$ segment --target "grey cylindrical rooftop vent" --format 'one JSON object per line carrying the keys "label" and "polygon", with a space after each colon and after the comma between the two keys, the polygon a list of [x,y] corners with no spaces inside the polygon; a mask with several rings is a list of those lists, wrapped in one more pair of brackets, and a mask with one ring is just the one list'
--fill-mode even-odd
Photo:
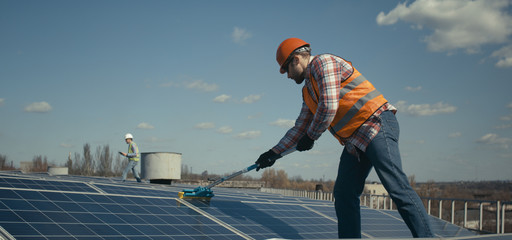
{"label": "grey cylindrical rooftop vent", "polygon": [[141,153],[142,158],[141,161],[141,177],[152,182],[169,183],[173,180],[181,179],[181,160],[182,155],[181,153],[163,152],[147,152],[145,153]]}
{"label": "grey cylindrical rooftop vent", "polygon": [[48,174],[51,175],[68,175],[68,167],[61,167],[49,166],[47,169]]}

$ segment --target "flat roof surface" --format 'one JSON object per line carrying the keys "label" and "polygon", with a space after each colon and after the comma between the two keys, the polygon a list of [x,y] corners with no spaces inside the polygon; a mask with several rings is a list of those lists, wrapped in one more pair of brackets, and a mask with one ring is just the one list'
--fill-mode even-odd
{"label": "flat roof surface", "polygon": [[[19,172],[0,172],[0,237],[19,239],[337,239],[337,220],[332,202],[260,192],[256,190],[232,189],[216,187],[212,189],[215,195],[210,201],[186,200],[178,198],[178,192],[195,186],[173,185],[161,185],[129,181],[123,184],[119,178],[110,178],[75,176],[50,176],[46,174],[26,174]],[[410,232],[396,210],[378,210],[361,207],[363,238],[400,239],[412,238]],[[470,231],[434,217],[431,218],[436,236],[443,239],[512,239],[512,235],[477,235]]]}

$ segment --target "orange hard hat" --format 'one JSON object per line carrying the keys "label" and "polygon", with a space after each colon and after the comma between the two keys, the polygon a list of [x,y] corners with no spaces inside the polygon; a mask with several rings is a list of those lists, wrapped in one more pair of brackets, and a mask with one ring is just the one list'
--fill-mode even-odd
{"label": "orange hard hat", "polygon": [[310,44],[298,38],[289,38],[285,40],[279,45],[279,46],[276,53],[276,59],[280,67],[280,73],[284,75],[285,72],[283,68],[284,64],[292,52],[298,48],[305,46],[309,47],[311,45]]}

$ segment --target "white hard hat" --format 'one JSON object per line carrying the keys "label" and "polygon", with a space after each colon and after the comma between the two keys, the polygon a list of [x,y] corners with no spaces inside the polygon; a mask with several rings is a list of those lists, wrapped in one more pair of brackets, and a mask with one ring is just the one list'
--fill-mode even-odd
{"label": "white hard hat", "polygon": [[129,133],[128,133],[125,135],[125,139],[130,139],[128,138],[133,139],[133,135]]}

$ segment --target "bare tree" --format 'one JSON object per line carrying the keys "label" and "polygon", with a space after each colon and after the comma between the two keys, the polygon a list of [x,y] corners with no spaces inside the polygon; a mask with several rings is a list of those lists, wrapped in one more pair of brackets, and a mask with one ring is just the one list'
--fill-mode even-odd
{"label": "bare tree", "polygon": [[288,188],[290,187],[290,183],[288,179],[287,173],[283,170],[278,170],[276,176],[276,182],[277,188]]}
{"label": "bare tree", "polygon": [[186,164],[182,164],[181,167],[181,177],[184,179],[189,179],[189,176],[190,174],[188,166]]}
{"label": "bare tree", "polygon": [[68,172],[69,174],[73,174],[73,161],[71,157],[71,152],[69,152],[68,158],[64,166],[68,168]]}
{"label": "bare tree", "polygon": [[15,169],[13,165],[13,164],[12,160],[9,166],[8,164],[7,157],[6,155],[1,155],[0,153],[0,170],[13,170]]}
{"label": "bare tree", "polygon": [[1,155],[0,153],[0,169],[3,170],[5,165],[6,165],[7,160],[7,156],[5,155]]}
{"label": "bare tree", "polygon": [[90,176],[93,175],[95,167],[95,163],[91,155],[90,145],[87,142],[83,147],[83,158],[81,171],[82,175]]}
{"label": "bare tree", "polygon": [[419,196],[424,197],[439,197],[439,192],[440,192],[438,187],[436,187],[434,180],[430,180],[426,183],[422,184],[418,190],[417,191]]}
{"label": "bare tree", "polygon": [[118,176],[122,174],[123,171],[127,164],[127,162],[121,160],[122,158],[120,154],[117,154],[115,159],[115,163],[113,167],[113,172],[114,176]]}
{"label": "bare tree", "polygon": [[109,177],[113,175],[112,170],[112,163],[113,157],[108,144],[102,147],[100,146],[97,147],[96,154],[96,158],[98,161],[98,167],[97,171],[98,175],[102,176]]}
{"label": "bare tree", "polygon": [[266,187],[275,187],[275,183],[276,175],[275,170],[272,168],[267,168],[263,173],[261,177],[261,181],[264,181]]}
{"label": "bare tree", "polygon": [[34,157],[32,161],[32,167],[31,171],[36,172],[43,172],[47,171],[48,164],[47,162],[47,158],[48,157],[39,155]]}
{"label": "bare tree", "polygon": [[72,174],[80,175],[83,174],[81,168],[82,164],[81,163],[81,155],[79,153],[75,153],[74,156],[72,172]]}
{"label": "bare tree", "polygon": [[409,176],[408,177],[409,183],[413,189],[416,187],[416,183],[415,176],[414,174]]}

